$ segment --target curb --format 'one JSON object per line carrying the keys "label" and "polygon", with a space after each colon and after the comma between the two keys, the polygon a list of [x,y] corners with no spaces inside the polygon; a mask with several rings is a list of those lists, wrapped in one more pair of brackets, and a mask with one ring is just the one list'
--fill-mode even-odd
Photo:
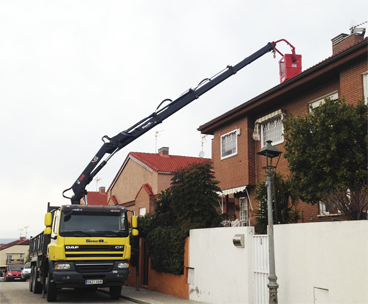
{"label": "curb", "polygon": [[[120,295],[120,298],[122,298],[130,301],[135,303],[142,304],[151,304],[151,302],[148,302],[144,301],[134,298],[122,295]],[[98,289],[98,291],[106,294],[108,294],[110,293],[106,290],[102,289]]]}

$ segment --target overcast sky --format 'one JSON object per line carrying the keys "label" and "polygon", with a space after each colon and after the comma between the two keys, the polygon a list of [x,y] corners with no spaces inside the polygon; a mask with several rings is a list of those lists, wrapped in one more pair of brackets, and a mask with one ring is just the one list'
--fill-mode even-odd
{"label": "overcast sky", "polygon": [[[25,1],[1,0],[0,5],[0,95],[1,109],[0,148],[1,158],[0,181],[0,238],[18,238],[21,232],[34,236],[42,231],[47,202],[53,205],[70,204],[62,195],[62,191],[72,185],[102,144],[101,136],[114,136],[153,112],[164,98],[175,99],[188,89],[193,88],[203,79],[212,76],[229,65],[234,65],[272,41],[287,39],[302,56],[303,71],[332,55],[331,39],[342,33],[349,33],[349,28],[367,20],[368,1],[325,1],[231,1],[200,0],[160,1]],[[167,146],[173,155],[198,156],[202,148],[199,126],[279,84],[278,66],[279,54],[275,60],[270,52],[168,119],[119,152],[98,175],[100,182],[93,181],[87,189],[94,192],[100,185],[108,188],[115,174],[130,151],[155,153],[155,147]],[[211,157],[211,136],[203,140],[204,157]],[[291,51],[285,43],[277,45],[282,53]],[[155,131],[160,131],[156,143]]]}

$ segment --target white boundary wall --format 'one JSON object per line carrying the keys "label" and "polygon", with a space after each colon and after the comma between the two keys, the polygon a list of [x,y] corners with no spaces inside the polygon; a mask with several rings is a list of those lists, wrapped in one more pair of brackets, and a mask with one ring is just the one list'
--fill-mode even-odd
{"label": "white boundary wall", "polygon": [[[252,244],[252,240],[254,233],[254,227],[226,227],[224,228],[200,229],[190,230],[189,253],[189,261],[191,276],[191,285],[189,285],[189,299],[201,302],[216,304],[253,303],[253,294],[252,283],[253,277]],[[244,234],[244,248],[238,248],[233,245],[233,237],[237,234]]]}
{"label": "white boundary wall", "polygon": [[[368,221],[350,221],[315,223],[280,225],[274,225],[275,245],[276,273],[279,285],[278,294],[279,303],[288,303],[292,304],[301,303],[334,303],[359,304],[368,303]],[[320,302],[319,295],[329,301]]]}
{"label": "white boundary wall", "polygon": [[[278,225],[274,225],[275,243],[276,273],[279,285],[278,294],[279,303],[299,304],[303,303],[318,304],[323,303],[368,304],[368,221],[344,221],[336,222]],[[228,228],[198,229],[190,231],[189,252],[189,264],[192,269],[188,271],[190,283],[189,288],[189,299],[211,304],[228,304],[253,303],[254,285],[252,247],[253,227],[244,227]],[[236,248],[232,241],[235,234],[244,234],[244,248]]]}

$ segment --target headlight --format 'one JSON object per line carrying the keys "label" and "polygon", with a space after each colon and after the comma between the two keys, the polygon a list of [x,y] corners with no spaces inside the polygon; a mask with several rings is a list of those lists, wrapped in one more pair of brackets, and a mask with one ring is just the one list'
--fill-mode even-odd
{"label": "headlight", "polygon": [[129,268],[129,263],[125,262],[120,263],[118,264],[118,268]]}
{"label": "headlight", "polygon": [[65,270],[70,269],[70,264],[56,264],[55,267],[55,269],[60,270]]}
{"label": "headlight", "polygon": [[8,276],[12,276],[12,272],[11,274],[9,271]]}

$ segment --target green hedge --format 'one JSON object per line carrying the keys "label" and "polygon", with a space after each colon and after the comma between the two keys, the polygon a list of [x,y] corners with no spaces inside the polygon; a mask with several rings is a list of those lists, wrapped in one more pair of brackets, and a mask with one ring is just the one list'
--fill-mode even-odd
{"label": "green hedge", "polygon": [[182,232],[180,228],[174,227],[158,227],[148,233],[147,240],[149,244],[149,250],[151,258],[151,268],[159,272],[171,273],[174,274],[179,275],[183,274],[184,268],[184,255],[185,237]]}

